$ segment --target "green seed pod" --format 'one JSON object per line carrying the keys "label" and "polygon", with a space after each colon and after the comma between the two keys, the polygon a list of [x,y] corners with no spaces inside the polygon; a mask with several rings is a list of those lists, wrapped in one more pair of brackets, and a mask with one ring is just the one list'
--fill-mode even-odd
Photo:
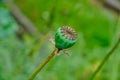
{"label": "green seed pod", "polygon": [[64,49],[65,49],[70,47],[74,45],[77,40],[77,34],[74,29],[71,29],[73,28],[66,26],[65,26],[58,28],[58,29],[55,35],[55,44],[56,48],[61,49],[59,50]]}

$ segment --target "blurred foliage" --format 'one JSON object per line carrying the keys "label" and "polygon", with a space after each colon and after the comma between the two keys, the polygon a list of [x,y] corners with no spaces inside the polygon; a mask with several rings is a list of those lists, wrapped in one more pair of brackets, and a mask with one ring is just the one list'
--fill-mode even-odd
{"label": "blurred foliage", "polygon": [[16,23],[11,16],[9,10],[5,8],[1,7],[0,10],[0,27],[1,25],[0,30],[0,38],[5,38],[13,34],[15,34],[15,32],[18,28]]}
{"label": "blurred foliage", "polygon": [[[98,5],[93,5],[94,0],[88,1],[90,0],[58,0],[60,1],[54,0],[14,0],[14,1],[19,7],[23,13],[24,14],[35,24],[38,31],[44,36],[44,32],[46,32],[46,29],[49,29],[48,36],[54,37],[55,30],[59,27],[65,25],[70,25],[78,32],[79,38],[78,42],[68,51],[73,55],[69,57],[65,55],[64,55],[62,51],[60,56],[55,56],[36,77],[35,80],[89,80],[89,78],[95,70],[95,68],[99,65],[101,61],[105,56],[108,50],[116,41],[118,32],[120,31],[120,20],[116,27],[116,19],[113,14],[108,11],[104,8]],[[34,57],[33,61],[30,60],[28,55],[30,52],[32,48],[36,46],[34,43],[35,37],[32,37],[27,34],[23,34],[24,38],[21,41],[16,34],[17,34],[18,29],[19,31],[18,26],[7,8],[3,5],[1,5],[1,0],[0,1],[0,80],[27,80],[28,75],[35,69],[37,65],[41,63],[44,58],[53,50],[54,46],[49,42],[47,38],[43,42],[42,46],[39,46],[39,51],[37,51]],[[120,80],[120,61],[119,52],[119,48],[106,64],[102,70],[100,72],[96,78],[96,80]],[[48,23],[51,21],[51,15],[53,10],[54,12],[54,18],[52,24],[51,22],[52,27],[49,27]]]}
{"label": "blurred foliage", "polygon": [[[67,25],[74,26],[79,32],[83,32],[84,36],[84,38],[88,41],[86,41],[88,45],[87,46],[87,47],[91,46],[90,47],[94,46],[94,42],[96,43],[95,45],[99,45],[105,47],[103,46],[108,46],[110,44],[110,40],[113,33],[114,29],[115,22],[112,16],[106,10],[96,7],[93,6],[95,5],[91,5],[87,0],[79,1],[69,1],[65,0],[59,1],[52,0],[46,1],[40,0],[39,2],[38,0],[34,1],[26,0],[27,1],[22,0],[20,1],[16,0],[16,1],[19,5],[24,13],[31,18],[36,25],[39,30],[40,31],[44,31],[45,28],[44,27],[49,19],[50,15],[50,11],[52,11],[52,8],[55,7],[55,18],[53,24],[53,28],[59,27],[59,26],[63,25]],[[46,4],[41,4],[44,3]],[[100,32],[103,31],[102,33]],[[90,41],[91,43],[88,42]],[[32,9],[32,13],[31,11]],[[27,4],[29,5],[26,5]]]}

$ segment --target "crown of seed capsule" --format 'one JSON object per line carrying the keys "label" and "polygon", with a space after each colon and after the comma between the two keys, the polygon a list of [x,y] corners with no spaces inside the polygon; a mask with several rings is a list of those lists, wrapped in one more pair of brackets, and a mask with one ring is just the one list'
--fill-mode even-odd
{"label": "crown of seed capsule", "polygon": [[65,26],[58,28],[58,29],[55,35],[55,46],[59,49],[65,49],[70,47],[76,42],[77,38],[77,34],[74,29],[71,29],[73,28],[66,26]]}

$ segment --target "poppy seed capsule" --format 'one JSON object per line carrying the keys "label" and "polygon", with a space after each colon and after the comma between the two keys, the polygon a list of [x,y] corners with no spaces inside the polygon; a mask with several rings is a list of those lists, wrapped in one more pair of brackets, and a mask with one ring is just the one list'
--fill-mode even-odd
{"label": "poppy seed capsule", "polygon": [[70,47],[74,45],[77,40],[77,34],[74,29],[71,29],[73,28],[66,26],[65,26],[58,28],[58,29],[55,35],[55,44],[56,48],[61,49],[59,50],[64,49],[65,49]]}

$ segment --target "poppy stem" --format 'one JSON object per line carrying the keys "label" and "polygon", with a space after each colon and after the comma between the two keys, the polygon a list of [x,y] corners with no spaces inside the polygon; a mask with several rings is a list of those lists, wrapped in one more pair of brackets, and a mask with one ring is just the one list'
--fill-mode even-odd
{"label": "poppy stem", "polygon": [[48,55],[48,57],[40,64],[39,65],[33,72],[29,77],[28,80],[33,80],[35,77],[42,69],[52,58],[53,57],[54,57],[56,51],[56,47],[50,55]]}

